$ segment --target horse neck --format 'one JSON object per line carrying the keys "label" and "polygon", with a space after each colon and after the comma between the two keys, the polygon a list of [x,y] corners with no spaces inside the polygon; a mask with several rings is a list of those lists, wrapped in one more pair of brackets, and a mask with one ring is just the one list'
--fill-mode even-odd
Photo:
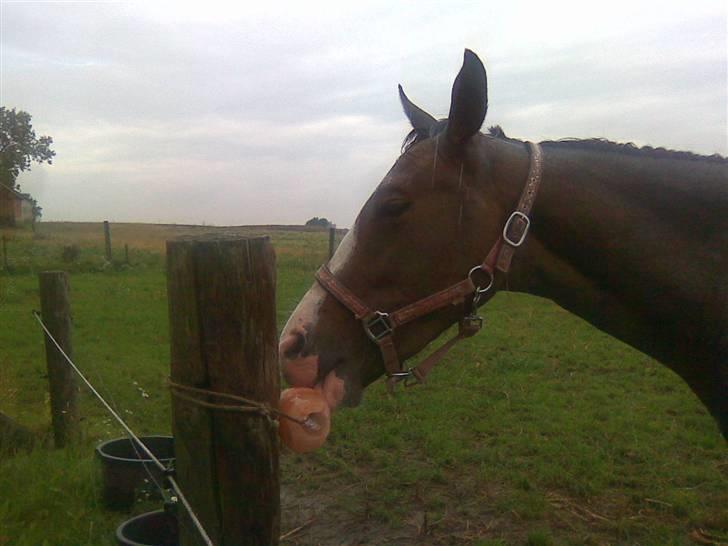
{"label": "horse neck", "polygon": [[[717,223],[725,223],[725,208],[728,203],[725,181],[727,164],[694,160],[660,158],[617,151],[599,151],[560,144],[544,146],[544,170],[541,188],[533,213],[531,231],[527,244],[519,250],[508,283],[511,290],[522,291],[549,298],[601,329],[673,367],[679,367],[688,358],[707,358],[726,343],[723,334],[728,323],[726,308],[726,287],[720,276],[728,264],[723,250],[728,242],[725,227],[718,229]],[[512,172],[523,172],[529,162],[522,146],[517,159],[511,146]],[[508,187],[502,194],[513,200],[513,183],[500,178]]]}

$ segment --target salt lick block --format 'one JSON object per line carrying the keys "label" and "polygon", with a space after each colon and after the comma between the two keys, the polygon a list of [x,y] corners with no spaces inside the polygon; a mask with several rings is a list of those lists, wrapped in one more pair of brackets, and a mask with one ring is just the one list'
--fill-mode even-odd
{"label": "salt lick block", "polygon": [[284,390],[281,394],[279,405],[279,409],[282,413],[303,421],[302,425],[283,416],[279,417],[279,435],[283,443],[295,452],[302,453],[313,451],[319,447],[325,442],[330,431],[330,411],[329,406],[321,391],[309,388],[295,387]]}

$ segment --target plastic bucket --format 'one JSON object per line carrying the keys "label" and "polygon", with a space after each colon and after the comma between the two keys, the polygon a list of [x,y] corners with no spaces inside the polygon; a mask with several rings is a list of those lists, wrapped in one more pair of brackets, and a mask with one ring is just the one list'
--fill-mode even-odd
{"label": "plastic bucket", "polygon": [[176,518],[162,510],[142,514],[126,521],[119,526],[116,531],[116,538],[118,546],[178,546],[178,527]]}
{"label": "plastic bucket", "polygon": [[[96,453],[101,462],[103,487],[102,496],[105,506],[111,509],[122,510],[130,508],[134,503],[138,495],[148,498],[160,498],[159,492],[149,476],[150,474],[159,484],[163,483],[164,478],[161,472],[154,463],[138,445],[135,446],[129,438],[121,438],[104,442],[96,447]],[[165,466],[170,462],[174,461],[174,447],[173,436],[144,436],[139,438],[148,448]]]}

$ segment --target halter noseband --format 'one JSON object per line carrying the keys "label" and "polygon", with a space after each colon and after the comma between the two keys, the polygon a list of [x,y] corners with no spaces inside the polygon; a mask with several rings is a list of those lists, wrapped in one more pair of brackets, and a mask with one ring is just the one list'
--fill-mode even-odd
{"label": "halter noseband", "polygon": [[[406,386],[423,383],[427,375],[457,341],[475,334],[482,328],[482,318],[477,315],[477,306],[483,295],[493,287],[495,270],[508,274],[515,250],[523,244],[530,228],[530,214],[541,182],[542,166],[542,150],[538,144],[529,142],[530,162],[528,177],[516,209],[511,214],[505,224],[501,234],[482,263],[473,267],[464,280],[406,306],[389,313],[371,309],[336,278],[327,265],[323,265],[316,274],[316,279],[336,300],[353,313],[356,319],[361,321],[366,334],[381,350],[387,377],[387,388],[391,391],[397,382],[404,380]],[[459,324],[458,333],[416,366],[403,370],[394,343],[394,332],[396,328],[444,307],[465,303],[465,313]],[[482,287],[472,279],[477,272],[486,273],[488,283]]]}

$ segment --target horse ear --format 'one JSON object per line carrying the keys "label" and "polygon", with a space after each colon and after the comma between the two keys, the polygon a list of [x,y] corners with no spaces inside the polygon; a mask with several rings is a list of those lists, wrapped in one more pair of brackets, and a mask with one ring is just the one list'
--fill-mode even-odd
{"label": "horse ear", "polygon": [[450,110],[448,118],[447,136],[450,141],[456,144],[461,144],[478,132],[485,118],[487,107],[487,80],[484,66],[476,54],[466,48],[464,55],[463,65],[453,84]]}
{"label": "horse ear", "polygon": [[437,123],[436,119],[428,113],[421,109],[409,100],[403,90],[402,86],[398,84],[399,95],[402,106],[406,115],[414,129],[420,134],[424,136],[429,136],[431,130]]}

